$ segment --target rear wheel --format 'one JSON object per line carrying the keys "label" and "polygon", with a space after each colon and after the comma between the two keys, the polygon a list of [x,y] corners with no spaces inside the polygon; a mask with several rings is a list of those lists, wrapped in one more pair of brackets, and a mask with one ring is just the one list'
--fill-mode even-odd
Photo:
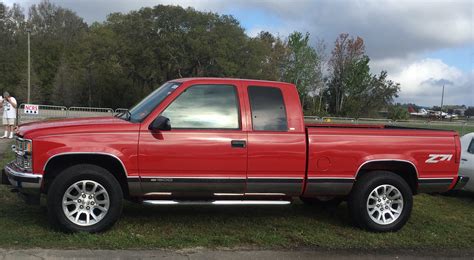
{"label": "rear wheel", "polygon": [[381,232],[396,231],[403,227],[408,220],[411,214],[413,200],[412,197],[412,192],[405,180],[396,174],[386,171],[374,171],[366,174],[356,181],[348,201],[351,215],[355,223],[362,228],[372,231]]}
{"label": "rear wheel", "polygon": [[78,232],[80,231],[93,233],[103,231],[111,227],[118,219],[121,213],[122,209],[123,194],[119,183],[112,174],[105,169],[96,165],[80,164],[66,169],[55,178],[49,189],[47,201],[49,218],[53,225],[57,226],[63,230],[73,232]]}

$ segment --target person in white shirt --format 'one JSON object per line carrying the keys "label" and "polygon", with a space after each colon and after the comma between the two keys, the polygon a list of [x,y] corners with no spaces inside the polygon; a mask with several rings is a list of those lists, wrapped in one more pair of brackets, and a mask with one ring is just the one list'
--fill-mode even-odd
{"label": "person in white shirt", "polygon": [[14,129],[16,117],[17,103],[16,99],[9,94],[8,92],[4,92],[2,96],[4,97],[0,96],[0,106],[3,107],[3,124],[5,128],[5,132],[3,136],[0,138],[8,138],[12,139],[14,135]]}

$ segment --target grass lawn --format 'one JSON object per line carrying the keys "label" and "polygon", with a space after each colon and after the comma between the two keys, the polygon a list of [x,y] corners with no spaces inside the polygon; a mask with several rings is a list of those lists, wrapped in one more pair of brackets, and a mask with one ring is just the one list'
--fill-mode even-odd
{"label": "grass lawn", "polygon": [[[415,197],[413,214],[408,224],[400,232],[380,234],[371,233],[352,227],[345,203],[336,209],[328,210],[296,203],[289,206],[226,206],[167,206],[153,207],[126,203],[122,218],[111,230],[102,234],[67,234],[54,231],[48,225],[46,207],[28,206],[19,199],[16,194],[10,193],[6,186],[1,186],[0,191],[0,248],[28,248],[35,247],[48,248],[135,249],[207,247],[208,248],[225,247],[280,248],[295,248],[304,247],[328,249],[370,249],[374,248],[389,249],[470,249],[474,240],[474,196],[466,194],[457,197],[434,195],[420,195]],[[13,158],[13,154],[8,151],[2,160],[2,165]]]}

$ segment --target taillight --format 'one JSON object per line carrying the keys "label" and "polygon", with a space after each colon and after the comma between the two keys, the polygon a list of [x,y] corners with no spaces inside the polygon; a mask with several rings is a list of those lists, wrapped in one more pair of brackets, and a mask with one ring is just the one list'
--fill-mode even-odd
{"label": "taillight", "polygon": [[455,134],[454,139],[455,137],[455,163],[459,163],[460,162],[461,152],[461,145],[460,138],[458,134]]}

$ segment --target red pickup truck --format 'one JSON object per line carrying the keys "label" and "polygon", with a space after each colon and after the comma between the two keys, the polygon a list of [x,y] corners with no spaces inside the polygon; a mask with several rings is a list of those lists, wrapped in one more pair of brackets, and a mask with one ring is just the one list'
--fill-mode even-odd
{"label": "red pickup truck", "polygon": [[396,231],[408,221],[412,207],[412,195],[422,192],[442,192],[462,187],[469,179],[457,175],[460,158],[460,143],[458,134],[453,131],[424,130],[378,125],[305,124],[297,90],[294,85],[280,82],[236,79],[204,78],[189,78],[169,81],[157,89],[126,113],[113,117],[75,119],[25,124],[19,127],[16,144],[13,148],[17,155],[16,159],[5,167],[1,182],[10,184],[31,203],[38,202],[41,194],[46,194],[50,220],[56,225],[68,231],[100,232],[112,226],[120,216],[124,199],[152,205],[175,204],[288,204],[295,197],[306,203],[335,203],[347,200],[351,215],[357,225],[371,231]]}

